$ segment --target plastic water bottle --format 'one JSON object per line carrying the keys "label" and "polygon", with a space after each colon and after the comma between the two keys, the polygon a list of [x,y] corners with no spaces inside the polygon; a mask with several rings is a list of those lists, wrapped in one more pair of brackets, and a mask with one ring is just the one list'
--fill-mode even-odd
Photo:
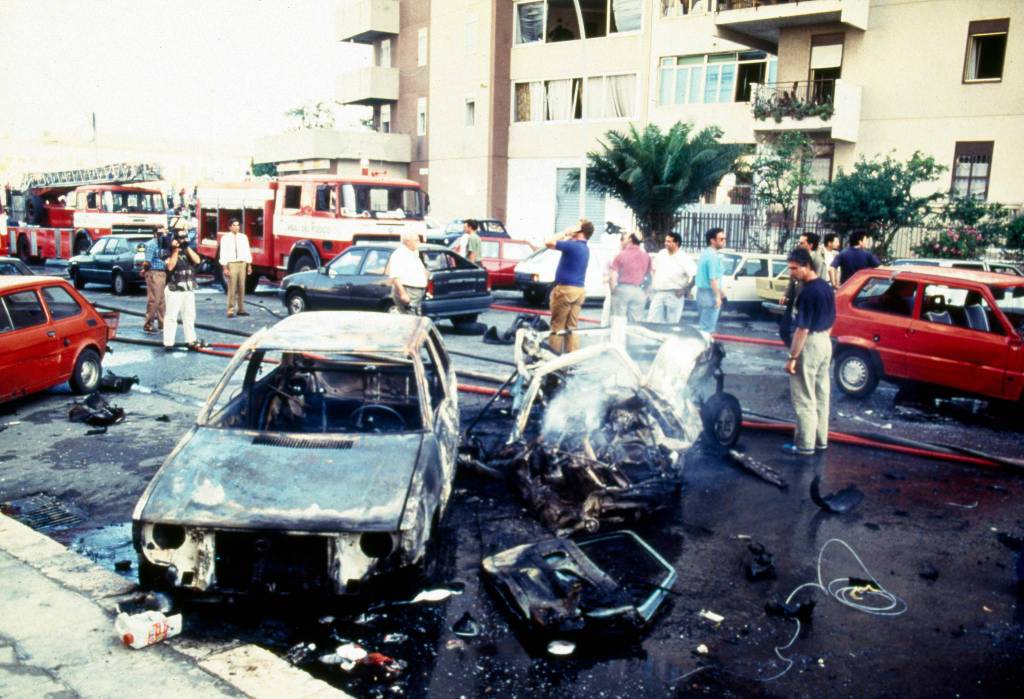
{"label": "plastic water bottle", "polygon": [[157,611],[147,611],[131,615],[123,612],[117,615],[114,628],[116,635],[120,638],[124,645],[137,649],[156,643],[179,634],[182,628],[182,614],[167,616]]}

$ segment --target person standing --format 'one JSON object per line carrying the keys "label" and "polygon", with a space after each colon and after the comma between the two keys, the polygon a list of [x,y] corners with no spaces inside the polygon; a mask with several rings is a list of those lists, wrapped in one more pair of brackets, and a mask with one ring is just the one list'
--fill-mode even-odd
{"label": "person standing", "polygon": [[645,295],[642,285],[651,269],[651,259],[647,252],[641,247],[642,237],[639,232],[628,232],[626,236],[626,245],[613,260],[610,267],[610,287],[612,294],[611,316],[626,316],[629,322],[636,323],[644,318]]}
{"label": "person standing", "polygon": [[[784,295],[780,299],[780,303],[785,309],[780,324],[779,334],[782,340],[788,346],[792,339],[792,317],[794,312],[796,300],[802,287],[802,282],[790,276]],[[819,248],[820,236],[814,233],[802,233],[799,238],[798,247],[808,250],[811,254],[812,263],[818,276],[827,281],[828,277],[828,268],[823,250]]]}
{"label": "person standing", "polygon": [[700,329],[708,334],[713,333],[717,324],[724,298],[722,286],[723,272],[721,259],[718,251],[726,245],[726,234],[722,228],[712,228],[705,233],[707,246],[701,254],[697,264],[696,285],[697,292],[696,298],[699,320],[698,324]]}
{"label": "person standing", "polygon": [[851,232],[848,247],[837,255],[830,265],[837,269],[839,274],[839,285],[843,284],[858,271],[867,268],[874,268],[880,266],[880,262],[876,256],[865,248],[869,239],[866,232],[862,230]]}
{"label": "person standing", "polygon": [[229,231],[221,237],[219,255],[218,259],[227,290],[227,318],[249,315],[244,306],[247,276],[252,273],[252,258],[248,238],[240,231],[240,222],[236,219],[231,219],[229,226]]}
{"label": "person standing", "polygon": [[827,274],[824,278],[835,288],[839,287],[838,280],[838,270],[832,267],[832,263],[838,254],[840,244],[840,240],[838,235],[834,233],[830,233],[825,235],[823,240],[824,256],[826,264]]}
{"label": "person standing", "polygon": [[474,219],[466,219],[463,224],[465,239],[465,254],[467,259],[477,265],[481,265],[482,249],[482,242],[478,233],[479,227],[479,222]]}
{"label": "person standing", "polygon": [[179,313],[181,317],[184,333],[185,341],[190,349],[196,349],[200,346],[195,329],[195,291],[196,287],[195,268],[201,263],[198,254],[190,247],[186,231],[179,231],[170,244],[170,254],[166,261],[167,275],[167,283],[165,289],[166,310],[163,331],[163,343],[165,351],[171,351],[174,345]]}
{"label": "person standing", "polygon": [[665,239],[665,247],[652,258],[653,275],[651,301],[647,316],[647,322],[678,324],[684,309],[685,297],[688,287],[696,275],[696,266],[692,259],[681,251],[681,237],[679,233],[669,232]]}
{"label": "person standing", "polygon": [[166,273],[165,251],[170,243],[167,237],[167,226],[160,225],[154,232],[153,238],[147,241],[144,250],[144,271],[147,297],[145,319],[143,327],[144,332],[149,333],[157,332],[163,325],[165,312],[165,297]]}
{"label": "person standing", "polygon": [[407,230],[402,233],[402,244],[395,249],[388,261],[385,272],[392,282],[392,298],[398,311],[403,314],[420,315],[422,311],[422,303],[428,282],[428,273],[418,253],[419,235],[416,231]]}
{"label": "person standing", "polygon": [[790,379],[791,398],[797,421],[794,442],[783,446],[783,451],[791,454],[811,455],[828,447],[830,389],[829,370],[832,354],[830,331],[836,317],[834,292],[829,284],[816,273],[811,253],[805,248],[797,247],[789,255],[787,261],[791,277],[803,283],[796,301],[797,312],[794,324],[796,328],[785,367]]}
{"label": "person standing", "polygon": [[[586,295],[585,288],[586,273],[590,254],[588,243],[594,231],[593,223],[581,218],[578,225],[557,233],[545,242],[546,248],[560,250],[561,255],[556,271],[550,299],[551,325],[550,345],[555,352],[561,354],[564,350],[570,352],[577,350],[579,346],[579,340],[572,332],[578,327],[579,315]],[[563,336],[563,332],[568,332],[568,340]]]}

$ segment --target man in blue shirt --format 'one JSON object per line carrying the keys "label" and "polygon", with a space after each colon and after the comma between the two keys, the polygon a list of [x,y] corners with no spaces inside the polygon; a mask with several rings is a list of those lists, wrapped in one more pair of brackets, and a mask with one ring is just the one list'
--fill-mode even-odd
{"label": "man in blue shirt", "polygon": [[867,268],[874,268],[880,266],[880,262],[876,256],[864,247],[865,242],[868,237],[865,231],[854,231],[850,236],[848,248],[840,253],[833,260],[830,266],[839,269],[839,284],[841,285],[858,271]]}
{"label": "man in blue shirt", "polygon": [[143,329],[146,333],[153,333],[161,329],[164,321],[166,273],[165,255],[169,243],[166,226],[161,226],[154,231],[154,236],[146,243],[144,251],[145,259],[143,263],[147,295],[145,319]]}
{"label": "man in blue shirt", "polygon": [[714,332],[724,298],[722,287],[723,267],[718,251],[726,245],[726,234],[722,228],[712,228],[705,233],[707,246],[698,258],[697,271],[695,279],[697,305],[699,320],[698,324],[700,329],[709,334]]}
{"label": "man in blue shirt", "polygon": [[794,324],[796,328],[785,369],[790,378],[791,398],[797,419],[794,443],[784,445],[783,450],[790,454],[809,455],[827,448],[828,440],[830,394],[829,368],[832,356],[830,331],[836,317],[834,293],[831,286],[817,274],[810,251],[799,246],[791,252],[787,260],[791,278],[802,283],[802,288],[796,300],[797,315]]}
{"label": "man in blue shirt", "polygon": [[[579,348],[578,338],[571,332],[578,327],[579,316],[585,297],[585,281],[587,268],[589,261],[589,248],[587,242],[594,233],[593,223],[585,219],[580,219],[579,224],[556,234],[545,242],[546,247],[562,253],[556,270],[553,289],[550,296],[551,332],[549,343],[556,353],[571,352]],[[564,342],[566,333],[569,341]]]}

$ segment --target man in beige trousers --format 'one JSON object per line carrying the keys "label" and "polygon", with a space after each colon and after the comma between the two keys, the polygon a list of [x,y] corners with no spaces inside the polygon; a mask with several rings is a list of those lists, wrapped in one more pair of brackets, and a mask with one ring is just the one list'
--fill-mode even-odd
{"label": "man in beige trousers", "polygon": [[230,221],[229,232],[222,236],[220,243],[219,261],[227,290],[227,318],[250,315],[245,310],[244,305],[247,276],[252,273],[252,258],[248,239],[240,230],[240,223],[236,218]]}

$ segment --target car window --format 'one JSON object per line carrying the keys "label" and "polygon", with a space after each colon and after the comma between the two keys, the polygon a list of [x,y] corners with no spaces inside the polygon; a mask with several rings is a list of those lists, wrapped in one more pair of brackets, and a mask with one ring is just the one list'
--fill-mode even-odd
{"label": "car window", "polygon": [[788,267],[786,260],[772,260],[770,264],[771,264],[771,276],[778,276],[785,272],[787,273],[786,276],[788,276]]}
{"label": "car window", "polygon": [[445,397],[445,385],[435,357],[426,343],[421,345],[420,355],[429,392],[428,398],[429,402],[428,407],[432,417],[438,406]]}
{"label": "car window", "polygon": [[372,249],[367,251],[361,270],[361,274],[366,275],[384,275],[388,261],[395,249]]}
{"label": "car window", "polygon": [[3,298],[0,298],[0,333],[4,333],[13,329],[13,325],[7,310],[6,304]]}
{"label": "car window", "polygon": [[[499,252],[500,248],[499,243],[492,241],[482,241],[481,246],[481,256],[484,258],[499,258],[500,254]],[[506,246],[506,251],[510,252],[510,246]]]}
{"label": "car window", "polygon": [[82,312],[82,307],[67,290],[58,286],[53,287],[46,287],[42,289],[43,296],[50,313],[52,320],[59,320],[76,316]]}
{"label": "car window", "polygon": [[121,239],[109,238],[107,246],[104,250],[105,254],[119,254],[125,252],[126,248],[125,241]]}
{"label": "car window", "polygon": [[355,275],[358,271],[360,264],[366,254],[366,250],[356,249],[352,249],[335,258],[328,266],[332,275]]}
{"label": "car window", "polygon": [[858,309],[901,316],[910,317],[913,313],[918,286],[916,282],[907,280],[893,280],[889,278],[871,278],[860,288],[851,304]]}
{"label": "car window", "polygon": [[1017,268],[1011,265],[994,264],[990,264],[990,270],[996,273],[1007,274],[1018,276],[1020,276],[1020,273]]}
{"label": "car window", "polygon": [[753,277],[768,276],[768,263],[766,259],[752,258],[748,258],[743,264],[736,274],[737,277]]}
{"label": "car window", "polygon": [[993,312],[989,304],[981,292],[975,289],[936,284],[925,285],[921,315],[921,319],[927,322],[955,326],[963,329],[994,334],[1003,334],[1003,327]]}
{"label": "car window", "polygon": [[740,255],[732,254],[720,254],[720,258],[722,263],[723,274],[726,276],[731,276],[736,269],[742,258]]}
{"label": "car window", "polygon": [[93,244],[89,251],[89,254],[92,255],[102,254],[107,246],[109,239],[107,238],[102,238]]}
{"label": "car window", "polygon": [[998,307],[1004,314],[1018,333],[1024,332],[1024,286],[1005,288],[992,286],[989,287]]}
{"label": "car window", "polygon": [[503,259],[516,260],[516,261],[524,259],[532,253],[532,250],[530,246],[526,244],[514,243],[505,243],[503,247]]}
{"label": "car window", "polygon": [[11,263],[4,262],[0,262],[0,275],[21,275],[22,273],[15,264]]}
{"label": "car window", "polygon": [[14,329],[18,330],[43,324],[47,321],[46,315],[37,295],[34,291],[24,291],[7,294],[4,299]]}
{"label": "car window", "polygon": [[507,237],[507,231],[502,223],[497,221],[481,221],[481,227],[482,231],[489,235],[500,237]]}
{"label": "car window", "polygon": [[425,267],[430,271],[445,269],[448,267],[448,257],[441,251],[421,251],[421,258]]}

